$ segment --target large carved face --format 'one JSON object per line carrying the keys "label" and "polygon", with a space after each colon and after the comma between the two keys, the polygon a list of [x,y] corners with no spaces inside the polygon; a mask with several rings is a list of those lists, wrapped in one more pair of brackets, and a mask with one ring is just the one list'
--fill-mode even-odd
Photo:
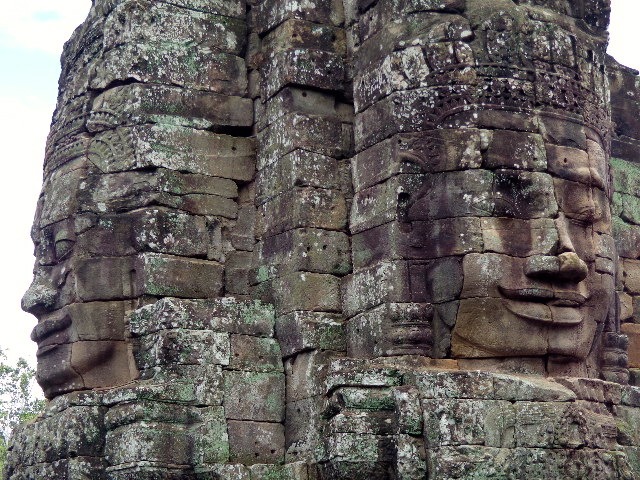
{"label": "large carved face", "polygon": [[130,273],[132,269],[127,258],[107,258],[109,247],[99,239],[101,227],[92,213],[81,214],[81,194],[86,187],[87,165],[79,159],[53,172],[45,181],[33,228],[36,260],[33,283],[23,297],[23,309],[38,317],[38,323],[32,333],[32,340],[38,343],[37,360],[37,379],[48,398],[74,390],[121,385],[136,377],[125,335],[124,317],[127,306],[125,299],[131,298]]}
{"label": "large carved face", "polygon": [[464,357],[545,356],[555,362],[586,359],[591,350],[598,326],[607,316],[614,291],[610,207],[604,188],[606,176],[603,151],[597,143],[589,142],[591,148],[586,152],[581,149],[546,145],[549,172],[536,175],[519,172],[496,172],[494,187],[496,216],[483,220],[486,253],[466,255],[463,260],[464,281],[452,341],[452,354],[456,357]]}
{"label": "large carved face", "polygon": [[[451,355],[456,358],[474,358],[535,357],[561,363],[585,360],[591,351],[597,331],[606,318],[613,298],[614,249],[611,234],[610,202],[606,192],[608,174],[605,154],[599,142],[582,138],[582,146],[565,146],[542,140],[540,135],[495,131],[487,135],[483,157],[474,168],[427,175],[427,184],[407,212],[414,223],[414,235],[419,234],[415,222],[430,217],[425,225],[438,225],[440,235],[430,235],[433,244],[428,246],[436,256],[465,253],[452,271],[459,281],[436,275],[431,277],[435,290],[447,288],[437,284],[457,285],[458,313],[447,322],[452,326]],[[531,148],[518,149],[528,143]],[[457,142],[464,136],[458,133]]]}

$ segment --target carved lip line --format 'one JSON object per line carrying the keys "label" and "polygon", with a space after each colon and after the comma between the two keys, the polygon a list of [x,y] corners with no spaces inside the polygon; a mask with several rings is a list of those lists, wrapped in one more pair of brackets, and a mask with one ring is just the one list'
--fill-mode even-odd
{"label": "carved lip line", "polygon": [[44,346],[38,348],[36,352],[36,357],[40,357],[45,355],[50,352],[58,348],[64,344],[53,344]]}
{"label": "carved lip line", "polygon": [[570,307],[549,305],[542,303],[525,302],[514,300],[504,299],[503,304],[508,311],[517,317],[526,320],[556,326],[575,326],[583,322],[583,317],[578,308],[571,306]]}
{"label": "carved lip line", "polygon": [[55,315],[51,318],[48,318],[37,324],[33,329],[31,333],[31,340],[39,344],[43,342],[48,337],[71,326],[72,321],[70,316],[66,314],[59,315]]}
{"label": "carved lip line", "polygon": [[517,301],[539,303],[550,306],[563,307],[572,307],[577,308],[586,303],[589,298],[583,294],[573,291],[559,290],[559,291],[541,288],[509,288],[498,285],[498,289],[503,296],[508,299]]}

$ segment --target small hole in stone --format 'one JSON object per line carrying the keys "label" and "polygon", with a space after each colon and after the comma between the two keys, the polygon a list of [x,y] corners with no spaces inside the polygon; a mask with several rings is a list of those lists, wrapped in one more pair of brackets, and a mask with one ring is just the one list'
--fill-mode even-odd
{"label": "small hole in stone", "polygon": [[308,93],[307,95],[307,92],[302,92],[302,96],[305,97],[307,97]]}
{"label": "small hole in stone", "polygon": [[276,450],[271,450],[271,454],[275,454]]}
{"label": "small hole in stone", "polygon": [[322,248],[322,250],[326,250],[327,249],[327,245],[323,245]]}

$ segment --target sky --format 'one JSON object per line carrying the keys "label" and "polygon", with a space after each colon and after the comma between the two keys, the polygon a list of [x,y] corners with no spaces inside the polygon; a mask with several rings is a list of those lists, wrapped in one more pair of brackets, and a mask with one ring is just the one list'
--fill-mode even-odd
{"label": "sky", "polygon": [[[0,143],[4,160],[5,182],[0,190],[0,204],[2,208],[4,228],[0,230],[0,249],[4,271],[0,278],[0,304],[3,308],[1,319],[0,346],[7,354],[11,362],[22,356],[35,366],[35,345],[28,338],[36,319],[20,310],[20,299],[30,283],[33,263],[32,248],[29,233],[41,182],[44,146],[56,98],[60,56],[63,44],[73,31],[84,19],[91,5],[91,0],[21,0],[4,9],[0,18]],[[612,10],[610,53],[621,63],[640,70],[640,50],[637,46],[637,22],[640,12],[640,2],[636,0],[612,0]]]}

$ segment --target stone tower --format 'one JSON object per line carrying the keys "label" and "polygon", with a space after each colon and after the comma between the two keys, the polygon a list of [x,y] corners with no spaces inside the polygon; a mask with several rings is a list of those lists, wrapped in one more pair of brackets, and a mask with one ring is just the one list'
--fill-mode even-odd
{"label": "stone tower", "polygon": [[37,378],[49,401],[44,415],[13,433],[6,474],[9,480],[270,480],[640,479],[640,86],[636,74],[607,57],[608,0],[95,0],[88,17],[65,46],[58,101],[46,150],[43,187],[32,233],[37,252],[34,278],[22,305],[39,319],[31,338],[39,344]]}

